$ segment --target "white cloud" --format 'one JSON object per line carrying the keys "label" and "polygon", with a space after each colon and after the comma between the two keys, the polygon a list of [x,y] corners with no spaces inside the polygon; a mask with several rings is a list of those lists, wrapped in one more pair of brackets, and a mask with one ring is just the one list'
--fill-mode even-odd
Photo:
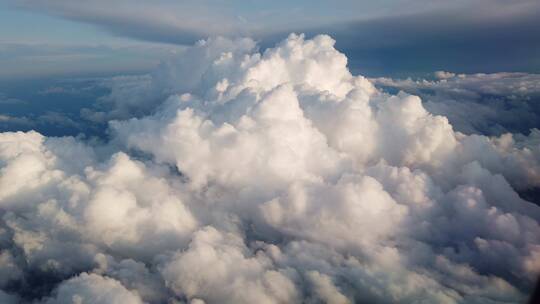
{"label": "white cloud", "polygon": [[448,79],[453,77],[457,74],[451,72],[443,71],[436,71],[434,74],[437,79]]}
{"label": "white cloud", "polygon": [[113,279],[93,274],[82,273],[78,276],[62,283],[55,292],[54,297],[44,302],[47,304],[89,303],[102,304],[121,304],[125,303],[136,304],[142,304],[143,302],[137,294],[128,290],[117,281]]}
{"label": "white cloud", "polygon": [[176,253],[163,267],[162,272],[167,285],[178,295],[184,294],[190,299],[201,298],[210,303],[294,303],[299,301],[297,288],[288,276],[287,270],[274,269],[272,262],[262,251],[252,255],[249,249],[245,247],[243,239],[237,235],[221,232],[211,227],[207,227],[195,233],[188,250]]}
{"label": "white cloud", "polygon": [[[392,95],[379,91],[364,77],[351,75],[346,66],[348,60],[333,47],[334,41],[326,35],[309,40],[295,34],[260,55],[253,40],[219,38],[201,42],[142,78],[116,78],[109,101],[118,119],[110,124],[110,143],[91,146],[73,138],[47,138],[35,132],[0,133],[0,246],[0,270],[0,288],[10,294],[52,303],[71,301],[139,303],[187,302],[194,303],[338,303],[375,302],[495,303],[524,301],[538,272],[540,237],[540,207],[522,199],[515,190],[536,189],[540,186],[540,161],[539,130],[524,135],[506,134],[496,137],[456,132],[447,118],[427,112],[420,98],[404,93]],[[49,282],[48,286],[33,278],[39,274]]]}

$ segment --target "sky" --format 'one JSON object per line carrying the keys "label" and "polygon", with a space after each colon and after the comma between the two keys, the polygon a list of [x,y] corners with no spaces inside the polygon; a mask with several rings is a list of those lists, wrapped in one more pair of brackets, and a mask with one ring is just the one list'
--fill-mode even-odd
{"label": "sky", "polygon": [[540,4],[533,0],[504,1],[496,0],[452,1],[397,0],[375,1],[205,1],[86,1],[82,4],[62,0],[28,1],[1,0],[0,5],[0,62],[5,67],[0,74],[2,79],[29,78],[48,75],[107,74],[118,72],[137,72],[148,68],[177,48],[207,37],[220,35],[229,37],[250,36],[260,41],[262,47],[267,47],[284,38],[291,32],[311,34],[328,33],[338,40],[337,47],[349,56],[351,69],[373,76],[406,73],[423,73],[435,70],[452,70],[458,72],[540,72],[540,60],[537,55],[540,50]]}
{"label": "sky", "polygon": [[119,304],[306,303],[310,304],[395,303],[495,304],[526,303],[539,283],[540,265],[540,2],[524,0],[244,1],[101,0],[0,0],[0,304]]}

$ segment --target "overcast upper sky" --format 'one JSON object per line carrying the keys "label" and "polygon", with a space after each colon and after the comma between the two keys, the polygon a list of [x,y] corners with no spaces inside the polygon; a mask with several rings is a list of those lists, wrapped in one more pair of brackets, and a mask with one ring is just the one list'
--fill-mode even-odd
{"label": "overcast upper sky", "polygon": [[258,39],[263,47],[282,39],[290,32],[305,32],[308,36],[323,33],[331,34],[337,41],[337,47],[347,54],[352,70],[371,75],[424,73],[436,70],[450,70],[459,72],[540,71],[540,2],[535,0],[504,1],[500,0],[435,1],[415,0],[354,1],[350,0],[330,1],[258,1],[220,0],[186,1],[159,0],[155,1],[99,0],[84,1],[52,0],[35,1],[21,0],[0,0],[0,64],[4,67],[0,72],[0,79],[11,79],[50,75],[97,74],[111,74],[145,70],[177,48],[211,36],[249,36]]}

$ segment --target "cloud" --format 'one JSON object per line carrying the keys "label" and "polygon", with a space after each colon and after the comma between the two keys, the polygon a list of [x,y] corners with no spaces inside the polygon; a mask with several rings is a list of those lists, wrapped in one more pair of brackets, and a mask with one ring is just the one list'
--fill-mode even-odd
{"label": "cloud", "polygon": [[[537,127],[540,123],[540,110],[538,103],[540,96],[540,74],[519,73],[465,74],[457,74],[449,72],[440,71],[435,73],[436,80],[423,79],[415,80],[409,78],[405,79],[377,78],[371,79],[376,85],[384,89],[401,90],[408,93],[421,96],[425,106],[431,113],[446,116],[457,131],[468,133],[479,133],[487,135],[499,135],[506,132],[529,134],[530,129]],[[470,115],[473,108],[474,114]]]}
{"label": "cloud", "polygon": [[128,290],[114,279],[98,276],[100,275],[83,273],[80,275],[64,282],[56,289],[54,297],[46,301],[47,304],[76,303],[82,303],[89,302],[98,304],[99,303],[126,303],[141,304],[143,303],[139,296]]}
{"label": "cloud", "polygon": [[[251,256],[245,256],[249,250],[245,246],[243,240],[236,235],[223,233],[218,231],[211,227],[207,227],[195,233],[188,250],[176,253],[167,264],[163,266],[162,272],[167,285],[178,294],[184,294],[191,299],[203,299],[207,302],[242,303],[258,302],[263,303],[294,303],[300,300],[297,289],[289,277],[286,270],[281,271],[275,270],[271,260],[262,253]],[[198,265],[208,265],[204,269],[200,269]]]}
{"label": "cloud", "polygon": [[31,125],[32,123],[30,120],[25,117],[16,117],[8,115],[0,114],[0,123],[2,124],[6,124],[18,126],[18,127],[23,126]]}
{"label": "cloud", "polygon": [[36,132],[0,132],[0,270],[0,296],[44,303],[62,303],[66,301],[152,303],[319,303],[394,302],[475,303],[524,302],[538,275],[540,236],[540,207],[520,197],[517,191],[540,188],[540,130],[532,130],[528,135],[507,133],[495,136],[458,133],[446,117],[428,112],[420,98],[403,92],[393,95],[377,89],[369,79],[349,73],[346,56],[336,50],[333,38],[323,35],[310,39],[294,34],[261,54],[253,40],[217,38],[200,42],[160,66],[148,76],[116,78],[107,102],[116,120],[109,123],[110,142],[97,144],[70,137],[46,137]]}
{"label": "cloud", "polygon": [[112,44],[83,44],[75,45],[71,44],[37,43],[21,43],[0,41],[0,63],[5,68],[0,71],[0,78],[11,81],[41,78],[45,76],[71,76],[86,77],[90,75],[107,76],[119,73],[140,73],[149,69],[157,64],[160,60],[169,57],[179,46],[167,46],[145,42],[125,43],[121,46]]}
{"label": "cloud", "polygon": [[240,21],[231,14],[220,14],[216,11],[208,10],[205,6],[195,3],[184,2],[180,3],[173,3],[169,1],[162,1],[158,4],[149,5],[142,2],[135,3],[127,1],[107,1],[97,0],[75,5],[71,1],[53,0],[36,3],[31,1],[20,1],[13,3],[14,6],[31,10],[38,11],[76,21],[95,25],[116,35],[131,37],[145,41],[182,43],[183,44],[192,43],[204,37],[227,34],[240,29]]}
{"label": "cloud", "polygon": [[[176,57],[163,61],[160,66],[149,74],[132,76],[124,76],[114,77],[104,84],[110,88],[111,92],[100,101],[110,108],[109,117],[123,119],[143,114],[147,114],[166,98],[171,95],[180,92],[190,92],[194,90],[205,90],[205,87],[199,87],[206,77],[212,77],[205,75],[208,68],[216,59],[222,56],[237,56],[245,54],[255,48],[256,44],[252,39],[242,38],[231,40],[220,37],[198,42],[194,47],[179,51]],[[182,56],[190,57],[190,61],[183,60]]]}
{"label": "cloud", "polygon": [[45,130],[49,129],[58,128],[64,131],[69,130],[72,132],[81,134],[87,126],[77,122],[71,118],[69,114],[49,111],[37,116],[32,114],[27,116],[9,115],[0,114],[0,130],[5,131],[28,130],[32,130],[37,128],[41,128]]}
{"label": "cloud", "polygon": [[[311,35],[323,33],[329,34],[337,40],[336,47],[349,57],[349,64],[355,73],[372,76],[397,75],[420,75],[437,70],[448,70],[463,73],[475,73],[479,72],[492,73],[504,71],[538,73],[540,69],[537,53],[540,48],[537,37],[540,33],[539,14],[540,8],[538,2],[525,0],[513,2],[473,1],[455,2],[449,7],[441,8],[436,5],[414,1],[407,1],[406,3],[419,4],[422,8],[403,13],[404,10],[395,10],[391,14],[362,19],[339,21],[330,24],[291,29]],[[270,34],[264,37],[263,41],[277,41],[280,34],[274,35]],[[504,51],[499,47],[505,45]]]}
{"label": "cloud", "polygon": [[7,105],[18,104],[22,104],[26,103],[25,101],[15,98],[6,96],[5,94],[1,93],[0,94],[0,105]]}
{"label": "cloud", "polygon": [[[540,72],[540,64],[537,57],[540,47],[538,40],[540,24],[538,0],[497,1],[481,0],[459,1],[388,1],[373,3],[343,0],[336,6],[324,0],[313,6],[306,0],[296,4],[262,3],[247,5],[240,1],[173,1],[161,0],[150,3],[119,0],[111,1],[97,0],[87,1],[83,4],[65,0],[27,1],[9,1],[16,7],[93,25],[115,35],[142,41],[189,45],[201,39],[219,36],[250,36],[262,41],[263,47],[271,47],[289,32],[306,32],[310,37],[322,33],[331,35],[338,40],[337,48],[348,55],[355,72],[372,76],[405,73],[419,73],[442,69],[470,73],[481,71],[486,72],[511,71]],[[141,57],[133,65],[145,59]]]}
{"label": "cloud", "polygon": [[434,74],[437,79],[446,79],[454,77],[457,74],[445,71],[436,71]]}

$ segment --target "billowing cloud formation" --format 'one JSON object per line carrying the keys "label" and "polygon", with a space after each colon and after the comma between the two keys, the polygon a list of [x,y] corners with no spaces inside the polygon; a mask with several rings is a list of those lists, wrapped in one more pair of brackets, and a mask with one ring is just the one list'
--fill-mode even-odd
{"label": "billowing cloud formation", "polygon": [[[377,78],[371,80],[379,87],[403,90],[408,93],[421,96],[427,109],[432,113],[447,116],[454,128],[464,133],[479,133],[487,135],[499,135],[506,132],[517,132],[528,134],[530,129],[540,125],[540,74],[515,73],[468,74],[457,74],[443,71],[439,71],[435,73],[436,80],[414,80],[410,79],[398,80],[387,78]],[[474,116],[470,113],[474,108]]]}
{"label": "billowing cloud formation", "polygon": [[121,284],[113,279],[102,277],[96,274],[91,274],[83,273],[79,276],[68,280],[60,284],[55,293],[55,297],[48,300],[46,303],[101,303],[105,304],[114,303],[131,303],[136,304],[143,303],[139,297],[128,290]]}
{"label": "billowing cloud formation", "polygon": [[14,302],[63,303],[73,301],[93,303],[352,303],[359,302],[390,303],[503,303],[524,301],[540,271],[540,207],[521,198],[516,191],[540,188],[540,130],[532,130],[528,136],[507,133],[497,137],[456,132],[446,118],[428,113],[419,97],[402,93],[392,95],[379,91],[365,77],[350,74],[345,56],[334,49],[334,40],[324,35],[306,41],[303,36],[293,35],[260,55],[253,40],[208,39],[187,50],[175,60],[163,64],[151,76],[117,83],[122,89],[109,96],[118,117],[138,116],[110,123],[111,143],[94,147],[72,138],[47,138],[35,132],[0,133],[0,200],[1,212],[0,296]]}

